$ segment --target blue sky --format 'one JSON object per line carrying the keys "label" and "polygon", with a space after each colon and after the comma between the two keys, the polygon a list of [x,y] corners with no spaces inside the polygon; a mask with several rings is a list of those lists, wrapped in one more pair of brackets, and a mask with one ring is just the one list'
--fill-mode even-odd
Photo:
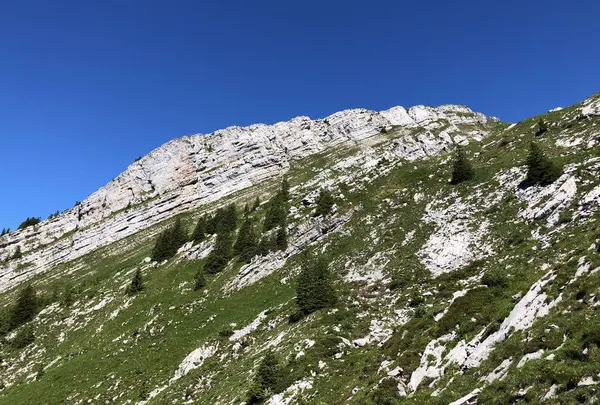
{"label": "blue sky", "polygon": [[114,178],[139,156],[176,137],[199,132],[206,133],[228,126],[278,122],[299,115],[322,117],[342,109],[360,107],[380,110],[399,105],[458,103],[507,121],[516,121],[560,105],[571,105],[600,90],[600,43],[597,31],[600,1],[524,1],[420,1],[226,1],[46,1],[13,0],[0,2],[0,190],[0,227],[16,227],[26,216],[43,216],[71,206]]}

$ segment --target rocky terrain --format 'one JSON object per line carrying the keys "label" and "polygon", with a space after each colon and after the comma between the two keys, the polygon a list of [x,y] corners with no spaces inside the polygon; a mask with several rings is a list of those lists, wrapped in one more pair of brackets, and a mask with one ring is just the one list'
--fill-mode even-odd
{"label": "rocky terrain", "polygon": [[[266,355],[276,356],[281,383],[260,401],[269,404],[421,404],[596,403],[600,381],[600,209],[600,98],[598,94],[578,104],[510,125],[460,106],[393,108],[380,112],[358,109],[343,111],[320,120],[301,117],[272,125],[237,127],[175,139],[133,163],[124,173],[74,207],[40,223],[0,237],[0,303],[6,320],[25,284],[35,287],[40,304],[34,319],[5,333],[0,350],[0,402],[8,404],[249,404],[249,392]],[[231,259],[221,271],[207,275],[202,288],[195,288],[195,278],[219,243],[215,236],[182,245],[174,258],[152,261],[156,237],[178,219],[189,236],[200,218],[232,203],[241,211],[259,196],[261,202],[249,215],[261,224],[284,177],[291,186],[286,206],[288,245],[254,257],[248,262]],[[306,254],[326,258],[338,302],[295,320],[297,285]],[[527,154],[532,140],[563,170],[551,184],[524,187]],[[475,169],[471,180],[451,185],[452,163],[459,145]],[[335,203],[327,215],[315,215],[321,190],[329,190]],[[134,295],[126,291],[137,271],[143,279],[145,289]],[[34,339],[23,346],[15,344],[24,328],[32,328]]]}

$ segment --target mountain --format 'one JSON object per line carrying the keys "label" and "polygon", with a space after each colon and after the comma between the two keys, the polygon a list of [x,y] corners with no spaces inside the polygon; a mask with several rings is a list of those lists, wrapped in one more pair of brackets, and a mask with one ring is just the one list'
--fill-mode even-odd
{"label": "mountain", "polygon": [[[1,328],[0,400],[7,404],[347,404],[588,403],[596,401],[600,374],[600,317],[597,312],[600,281],[600,93],[577,104],[510,125],[458,105],[398,107],[379,112],[362,109],[346,110],[316,121],[304,116],[272,125],[237,127],[175,139],[131,164],[121,175],[67,211],[0,237],[0,278]],[[179,240],[176,223],[188,239],[201,218],[209,223],[194,241]],[[452,181],[453,169],[465,172],[465,181]]]}

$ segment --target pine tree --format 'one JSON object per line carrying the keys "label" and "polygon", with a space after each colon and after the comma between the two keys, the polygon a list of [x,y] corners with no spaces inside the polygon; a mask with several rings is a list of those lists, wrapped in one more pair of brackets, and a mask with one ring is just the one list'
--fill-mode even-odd
{"label": "pine tree", "polygon": [[19,225],[18,229],[24,229],[31,226],[35,225],[41,222],[41,218],[37,217],[29,217]]}
{"label": "pine tree", "polygon": [[535,135],[536,136],[540,136],[549,130],[548,129],[547,125],[545,122],[541,117],[538,121],[537,129]]}
{"label": "pine tree", "polygon": [[217,233],[230,232],[234,231],[237,227],[237,218],[238,220],[237,210],[235,204],[231,204],[225,208],[222,212],[222,216],[218,223],[217,228]]}
{"label": "pine tree", "polygon": [[304,266],[298,278],[296,290],[296,301],[300,311],[304,314],[309,314],[321,309],[331,307],[338,301],[332,284],[327,262],[323,258],[319,258],[313,261],[308,261]]}
{"label": "pine tree", "polygon": [[229,232],[218,233],[215,246],[206,259],[204,266],[204,271],[209,274],[215,274],[223,270],[233,255],[233,250],[232,246],[233,242],[233,234]]}
{"label": "pine tree", "polygon": [[257,196],[254,202],[252,209],[252,211],[256,211],[260,206],[260,198]]}
{"label": "pine tree", "polygon": [[134,295],[140,292],[144,289],[142,276],[141,273],[140,269],[137,269],[131,282],[126,291],[127,295],[133,296]]}
{"label": "pine tree", "polygon": [[249,262],[257,253],[259,241],[259,236],[250,218],[247,218],[242,225],[238,233],[238,236],[233,248],[234,254],[239,257],[239,261],[244,262]]}
{"label": "pine tree", "polygon": [[264,229],[267,231],[272,229],[278,226],[282,226],[286,224],[287,218],[287,204],[282,191],[280,190],[268,203],[267,211],[265,216],[264,225]]}
{"label": "pine tree", "polygon": [[539,146],[535,143],[531,141],[529,153],[526,160],[528,170],[526,178],[522,184],[523,187],[533,186],[538,184],[544,186],[551,184],[561,176],[563,171],[562,167],[554,163],[549,159],[545,155]]}
{"label": "pine tree", "polygon": [[23,256],[20,245],[17,245],[16,249],[11,258],[12,259],[21,259]]}
{"label": "pine tree", "polygon": [[27,285],[20,293],[16,303],[12,310],[9,323],[10,329],[12,330],[28,322],[34,318],[39,308],[38,300],[36,292],[32,286],[33,285]]}
{"label": "pine tree", "polygon": [[464,153],[463,149],[459,147],[457,150],[453,164],[453,169],[452,173],[451,184],[455,185],[472,179],[474,176],[474,171],[471,164]]}
{"label": "pine tree", "polygon": [[204,272],[201,268],[195,275],[194,282],[194,290],[197,291],[201,289],[205,286],[206,282]]}
{"label": "pine tree", "polygon": [[33,329],[33,325],[27,324],[22,327],[10,343],[16,349],[20,349],[24,348],[32,343],[35,339],[34,331]]}
{"label": "pine tree", "polygon": [[261,239],[258,245],[258,249],[257,254],[261,256],[265,256],[269,254],[271,252],[277,250],[277,243],[276,239],[272,236],[266,235],[264,235]]}
{"label": "pine tree", "polygon": [[201,216],[203,217],[200,217],[193,232],[191,237],[192,241],[197,242],[201,242],[206,236],[207,220],[205,216]]}
{"label": "pine tree", "polygon": [[289,193],[290,186],[288,181],[287,178],[284,178],[281,185],[281,190],[282,196],[285,201],[289,201],[290,197],[290,191]]}
{"label": "pine tree", "polygon": [[171,247],[172,255],[175,255],[178,249],[182,247],[186,243],[188,238],[181,222],[181,218],[177,217],[174,224],[171,229],[172,239],[172,243]]}
{"label": "pine tree", "polygon": [[260,362],[251,387],[248,394],[248,404],[257,404],[263,402],[281,389],[280,385],[282,381],[279,363],[277,358],[272,351],[268,351]]}
{"label": "pine tree", "polygon": [[277,249],[283,251],[287,250],[288,244],[288,237],[286,227],[282,226],[278,229],[278,231],[276,237],[276,241]]}
{"label": "pine tree", "polygon": [[209,219],[207,221],[206,229],[206,233],[211,235],[217,233],[218,224],[221,219],[223,215],[223,208],[218,208],[214,215]]}
{"label": "pine tree", "polygon": [[319,196],[317,200],[317,206],[315,211],[314,216],[325,216],[330,213],[331,209],[335,203],[332,195],[330,191],[326,189],[321,189]]}

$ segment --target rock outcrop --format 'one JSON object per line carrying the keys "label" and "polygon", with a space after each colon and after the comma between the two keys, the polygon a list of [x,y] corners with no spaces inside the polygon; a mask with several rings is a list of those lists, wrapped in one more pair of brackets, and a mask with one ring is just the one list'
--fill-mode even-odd
{"label": "rock outcrop", "polygon": [[[261,182],[280,176],[288,170],[291,162],[345,143],[359,144],[394,127],[404,130],[403,136],[395,144],[395,153],[410,160],[436,154],[445,149],[453,142],[463,141],[469,137],[478,140],[487,134],[484,124],[490,119],[463,106],[445,105],[436,108],[420,106],[410,108],[396,107],[380,112],[363,109],[353,109],[336,113],[324,119],[312,120],[305,116],[272,125],[259,124],[246,127],[232,127],[206,135],[198,134],[172,140],[132,164],[120,175],[76,206],[35,226],[13,232],[0,238],[0,261],[10,257],[19,245],[23,258],[8,261],[0,266],[0,292],[38,273],[45,271],[58,264],[70,261],[137,232],[181,212],[218,200],[223,197]],[[416,127],[423,130],[410,132]]]}

